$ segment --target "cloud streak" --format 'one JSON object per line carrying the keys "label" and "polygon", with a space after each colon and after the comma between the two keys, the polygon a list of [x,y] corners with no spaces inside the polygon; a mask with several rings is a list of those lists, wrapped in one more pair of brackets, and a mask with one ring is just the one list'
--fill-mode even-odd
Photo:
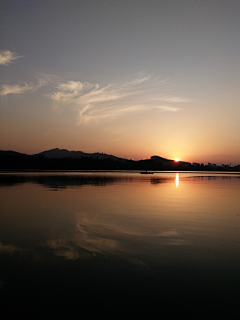
{"label": "cloud streak", "polygon": [[2,96],[6,96],[10,94],[20,94],[24,93],[33,89],[33,85],[30,83],[26,83],[22,86],[18,85],[3,85],[1,86],[0,95]]}
{"label": "cloud streak", "polygon": [[79,120],[79,124],[88,123],[92,121],[97,121],[105,119],[111,119],[131,113],[142,112],[175,112],[181,109],[175,105],[177,104],[189,102],[189,100],[178,96],[171,96],[161,95],[159,92],[163,91],[163,86],[166,84],[164,80],[149,75],[145,76],[139,76],[128,81],[110,84],[100,87],[100,85],[87,82],[74,81],[62,82],[56,87],[56,91],[50,94],[51,100],[60,107],[69,106],[78,113]]}
{"label": "cloud streak", "polygon": [[0,90],[0,96],[5,97],[8,95],[12,94],[13,95],[21,94],[25,93],[29,91],[35,92],[39,89],[47,84],[50,80],[50,78],[46,76],[45,78],[40,78],[39,77],[38,82],[35,86],[33,83],[26,83],[25,81],[24,85],[18,85],[20,84],[14,85],[9,85],[7,84],[1,85]]}
{"label": "cloud streak", "polygon": [[10,50],[6,50],[4,51],[0,51],[0,65],[8,66],[10,64],[14,62],[12,61],[14,61],[22,57],[23,56],[19,56],[15,53],[10,51]]}

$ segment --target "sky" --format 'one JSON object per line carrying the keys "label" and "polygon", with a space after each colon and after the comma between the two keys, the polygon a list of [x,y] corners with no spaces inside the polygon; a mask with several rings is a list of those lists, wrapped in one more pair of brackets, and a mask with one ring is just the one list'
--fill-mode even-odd
{"label": "sky", "polygon": [[240,0],[97,0],[20,0],[2,0],[0,6],[0,149],[32,154],[55,148],[87,152],[102,152],[129,159],[146,159],[156,155],[170,159],[178,157],[181,161],[238,165],[240,161]]}

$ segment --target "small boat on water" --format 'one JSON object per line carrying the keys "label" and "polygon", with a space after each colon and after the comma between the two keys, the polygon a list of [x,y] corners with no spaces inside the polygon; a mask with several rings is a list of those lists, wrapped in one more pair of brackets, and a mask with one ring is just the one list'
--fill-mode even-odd
{"label": "small boat on water", "polygon": [[147,171],[140,172],[140,174],[153,174],[153,172],[150,172],[146,170]]}

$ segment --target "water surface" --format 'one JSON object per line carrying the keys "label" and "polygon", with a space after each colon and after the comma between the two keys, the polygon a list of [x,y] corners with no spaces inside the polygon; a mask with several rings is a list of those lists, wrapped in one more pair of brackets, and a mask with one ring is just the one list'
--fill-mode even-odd
{"label": "water surface", "polygon": [[195,173],[156,173],[152,175],[141,175],[137,173],[66,173],[54,173],[2,174],[0,188],[1,195],[0,236],[0,270],[1,296],[3,304],[10,314],[21,312],[33,318],[43,318],[46,311],[55,316],[81,317],[85,314],[84,318],[95,319],[104,314],[107,319],[129,318],[150,317],[157,312],[158,316],[163,315],[189,315],[194,313],[195,318],[207,314],[239,315],[240,255],[240,178],[238,174]]}

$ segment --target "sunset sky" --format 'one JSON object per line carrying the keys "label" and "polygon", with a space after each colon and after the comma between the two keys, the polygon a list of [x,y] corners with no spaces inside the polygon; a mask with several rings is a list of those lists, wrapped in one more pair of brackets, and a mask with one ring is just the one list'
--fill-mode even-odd
{"label": "sunset sky", "polygon": [[240,0],[97,0],[38,0],[2,0],[0,6],[0,149],[32,154],[55,148],[89,152],[103,152],[130,159],[144,159],[156,155],[171,159],[178,157],[182,161],[236,165],[240,163]]}

